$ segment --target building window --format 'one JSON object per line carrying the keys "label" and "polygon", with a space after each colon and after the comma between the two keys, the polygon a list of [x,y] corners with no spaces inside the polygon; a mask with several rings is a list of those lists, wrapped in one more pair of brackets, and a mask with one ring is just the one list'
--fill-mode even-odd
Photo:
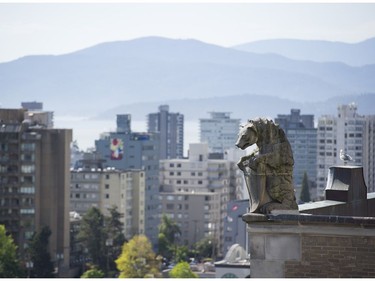
{"label": "building window", "polygon": [[173,210],[174,208],[174,204],[166,204],[166,209],[169,210]]}
{"label": "building window", "polygon": [[105,194],[105,198],[108,199],[109,199],[110,195],[109,197],[109,194]]}
{"label": "building window", "polygon": [[35,192],[35,188],[33,187],[21,187],[20,189],[20,193],[27,194],[34,194]]}
{"label": "building window", "polygon": [[34,151],[35,149],[35,143],[22,143],[21,146],[21,150],[24,151]]}
{"label": "building window", "polygon": [[20,214],[35,214],[35,209],[31,208],[32,209],[20,209]]}
{"label": "building window", "polygon": [[105,189],[109,189],[109,184],[105,184]]}
{"label": "building window", "polygon": [[35,171],[35,166],[33,165],[22,165],[21,168],[22,173],[34,173]]}

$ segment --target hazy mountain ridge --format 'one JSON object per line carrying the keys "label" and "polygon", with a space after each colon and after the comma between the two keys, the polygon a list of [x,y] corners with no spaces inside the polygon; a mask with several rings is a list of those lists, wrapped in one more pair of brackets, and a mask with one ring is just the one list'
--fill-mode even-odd
{"label": "hazy mountain ridge", "polygon": [[203,101],[212,97],[238,96],[248,93],[260,96],[277,96],[282,99],[298,102],[309,102],[322,101],[331,97],[349,95],[375,91],[375,64],[362,67],[351,67],[342,63],[318,63],[293,60],[274,54],[256,54],[208,44],[195,40],[177,40],[155,37],[148,37],[134,40],[104,43],[69,54],[57,56],[29,56],[10,62],[0,64],[0,103],[4,106],[19,106],[21,101],[37,100],[44,102],[46,109],[56,111],[62,114],[74,112],[91,115],[121,105],[152,101],[158,104],[164,100],[202,99],[202,106],[207,108],[209,103]]}
{"label": "hazy mountain ridge", "polygon": [[262,54],[267,53],[272,53],[282,55],[289,58],[299,60],[307,60],[319,62],[342,62],[354,66],[363,66],[369,64],[375,64],[375,38],[371,38],[357,43],[352,43],[334,42],[318,40],[279,39],[263,40],[241,44],[232,47],[239,50]]}
{"label": "hazy mountain ridge", "polygon": [[294,101],[277,97],[248,94],[241,95],[195,99],[166,100],[158,102],[145,102],[123,105],[104,111],[94,117],[94,119],[110,119],[115,120],[117,114],[131,114],[133,120],[145,120],[148,113],[158,112],[159,105],[168,104],[170,112],[177,112],[184,114],[185,120],[197,120],[201,118],[209,118],[208,112],[217,111],[231,112],[231,117],[240,119],[244,121],[251,118],[262,117],[274,118],[279,114],[289,114],[292,108],[300,109],[302,114],[314,114],[315,120],[322,115],[337,115],[337,106],[343,104],[348,104],[354,102],[358,105],[358,113],[362,115],[375,115],[375,110],[373,106],[375,103],[375,94],[366,94],[334,97],[323,101],[309,102],[302,102]]}

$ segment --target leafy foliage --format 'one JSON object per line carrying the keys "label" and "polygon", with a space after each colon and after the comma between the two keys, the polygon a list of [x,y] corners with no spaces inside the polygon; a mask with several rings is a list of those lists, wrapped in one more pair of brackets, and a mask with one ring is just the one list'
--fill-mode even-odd
{"label": "leafy foliage", "polygon": [[180,246],[178,247],[177,247],[175,252],[174,261],[177,263],[188,260],[189,253],[189,249],[185,246]]}
{"label": "leafy foliage", "polygon": [[110,215],[108,217],[103,215],[98,208],[93,207],[89,209],[87,213],[83,216],[80,230],[77,237],[81,241],[87,250],[88,254],[91,259],[93,264],[99,268],[102,272],[105,272],[106,277],[113,277],[116,275],[117,269],[116,265],[114,261],[121,253],[121,248],[126,240],[123,231],[123,224],[121,221],[123,214],[119,213],[116,206],[109,208]]}
{"label": "leafy foliage", "polygon": [[78,234],[78,239],[82,241],[83,245],[87,248],[88,254],[92,260],[93,264],[98,265],[103,270],[106,266],[106,257],[102,254],[105,253],[105,246],[104,217],[98,208],[92,207],[87,212],[83,217],[82,220],[80,231]]}
{"label": "leafy foliage", "polygon": [[109,270],[113,272],[113,271],[117,271],[116,265],[114,261],[121,253],[122,246],[126,241],[125,237],[123,233],[123,223],[120,221],[123,215],[117,211],[117,205],[109,209],[110,215],[109,217],[105,217],[105,230],[106,240],[110,240],[113,244],[109,246],[108,245],[106,250],[107,252],[109,263],[108,261]]}
{"label": "leafy foliage", "polygon": [[301,191],[300,196],[300,200],[303,202],[309,202],[311,201],[309,188],[308,177],[306,172],[304,172],[304,174],[303,178]]}
{"label": "leafy foliage", "polygon": [[179,262],[169,273],[169,277],[174,278],[198,278],[198,275],[191,270],[189,264],[186,262]]}
{"label": "leafy foliage", "polygon": [[31,272],[31,277],[45,278],[49,278],[53,277],[53,273],[54,269],[48,249],[49,238],[51,234],[51,230],[48,226],[44,226],[39,232],[35,232],[30,242],[29,252],[31,259],[33,262],[33,268]]}
{"label": "leafy foliage", "polygon": [[159,233],[163,233],[164,234],[167,241],[172,244],[174,243],[177,236],[180,235],[181,235],[181,231],[178,225],[167,216],[164,214],[163,214],[160,226],[159,227]]}
{"label": "leafy foliage", "polygon": [[162,217],[161,223],[159,226],[158,244],[159,248],[159,254],[166,258],[170,260],[174,256],[175,256],[177,250],[176,239],[178,237],[181,235],[181,231],[178,225],[167,216],[164,213]]}
{"label": "leafy foliage", "polygon": [[21,277],[21,271],[18,264],[17,256],[16,252],[17,248],[11,236],[6,234],[6,230],[4,225],[0,225],[0,278],[12,278]]}
{"label": "leafy foliage", "polygon": [[136,235],[131,240],[123,245],[122,252],[118,259],[116,261],[117,267],[120,272],[120,278],[133,278],[156,277],[160,277],[159,267],[160,269],[160,263],[157,259],[155,254],[152,249],[152,246],[146,236],[142,235]]}
{"label": "leafy foliage", "polygon": [[93,268],[88,270],[82,274],[81,278],[104,278],[105,275],[104,274],[102,271],[96,268]]}
{"label": "leafy foliage", "polygon": [[195,250],[198,258],[200,259],[212,257],[212,256],[214,249],[213,247],[215,246],[214,239],[211,237],[206,237],[197,242],[195,246]]}

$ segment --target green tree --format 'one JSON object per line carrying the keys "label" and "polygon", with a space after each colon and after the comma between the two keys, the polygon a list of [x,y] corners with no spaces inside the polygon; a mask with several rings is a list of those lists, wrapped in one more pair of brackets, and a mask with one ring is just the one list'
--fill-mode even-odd
{"label": "green tree", "polygon": [[169,277],[172,278],[198,278],[198,275],[191,270],[189,264],[186,262],[179,262],[169,273]]}
{"label": "green tree", "polygon": [[30,255],[31,260],[33,263],[33,268],[31,272],[31,277],[45,278],[49,278],[53,277],[54,268],[48,248],[49,238],[51,234],[51,230],[48,226],[44,226],[40,231],[35,233],[31,239],[28,250]]}
{"label": "green tree", "polygon": [[309,188],[308,177],[306,172],[304,172],[304,174],[302,182],[302,186],[300,196],[300,201],[305,202],[309,202],[311,201]]}
{"label": "green tree", "polygon": [[105,218],[105,234],[106,232],[108,238],[113,239],[113,245],[114,247],[119,246],[119,254],[121,251],[121,247],[126,241],[124,234],[123,235],[124,226],[121,220],[124,216],[123,214],[118,212],[117,207],[118,209],[117,205],[112,207],[107,210],[110,212],[110,216],[106,217]]}
{"label": "green tree", "polygon": [[122,252],[116,261],[117,267],[120,272],[120,278],[133,278],[156,277],[160,277],[160,263],[152,249],[152,245],[146,236],[142,235],[135,236],[128,242],[123,245]]}
{"label": "green tree", "polygon": [[171,219],[165,214],[164,213],[161,220],[161,224],[159,226],[159,233],[163,233],[164,234],[167,241],[172,244],[174,243],[177,236],[180,235],[181,235],[181,231],[179,227],[176,222]]}
{"label": "green tree", "polygon": [[0,225],[0,278],[12,278],[21,277],[21,271],[18,264],[17,255],[17,248],[12,237],[6,234],[6,230],[4,225]]}
{"label": "green tree", "polygon": [[96,268],[93,268],[88,270],[82,274],[81,278],[104,278],[105,276],[105,274],[100,270]]}
{"label": "green tree", "polygon": [[178,248],[177,246],[174,257],[174,261],[177,263],[187,260],[189,255],[189,249],[185,246],[179,246]]}
{"label": "green tree", "polygon": [[181,231],[179,227],[176,222],[175,222],[167,216],[168,215],[163,214],[160,225],[159,226],[158,245],[159,249],[159,254],[166,258],[170,260],[171,259],[176,255],[177,247],[176,242],[176,238],[180,236],[181,235]]}
{"label": "green tree", "polygon": [[200,259],[207,258],[211,258],[213,254],[215,249],[213,248],[215,247],[214,238],[212,237],[207,237],[202,239],[195,244],[195,250],[197,255]]}
{"label": "green tree", "polygon": [[89,256],[92,260],[92,264],[97,265],[100,269],[106,269],[106,255],[105,242],[107,237],[104,230],[104,217],[98,208],[92,206],[82,218],[81,227],[77,237],[83,244],[86,248]]}
{"label": "green tree", "polygon": [[[114,260],[121,254],[121,250],[122,246],[126,241],[125,237],[123,233],[124,227],[121,221],[123,214],[119,213],[116,206],[112,206],[114,207],[108,209],[111,215],[105,218],[105,225],[107,260],[108,264],[107,264],[109,272],[116,272],[117,268]],[[109,274],[107,271],[107,275],[115,275],[113,274]]]}

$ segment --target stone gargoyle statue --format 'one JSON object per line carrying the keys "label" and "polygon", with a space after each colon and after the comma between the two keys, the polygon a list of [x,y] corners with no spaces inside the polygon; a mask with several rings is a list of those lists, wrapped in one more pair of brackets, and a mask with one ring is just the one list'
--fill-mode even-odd
{"label": "stone gargoyle statue", "polygon": [[293,168],[294,162],[293,155],[290,144],[283,130],[271,120],[262,118],[258,118],[253,120],[249,120],[247,124],[241,127],[236,145],[239,148],[243,150],[252,145],[256,144],[258,148],[256,151],[249,155],[242,157],[237,164],[239,168],[243,171],[250,199],[250,212],[255,213],[268,214],[274,210],[298,210],[298,206],[295,198],[293,183]]}

